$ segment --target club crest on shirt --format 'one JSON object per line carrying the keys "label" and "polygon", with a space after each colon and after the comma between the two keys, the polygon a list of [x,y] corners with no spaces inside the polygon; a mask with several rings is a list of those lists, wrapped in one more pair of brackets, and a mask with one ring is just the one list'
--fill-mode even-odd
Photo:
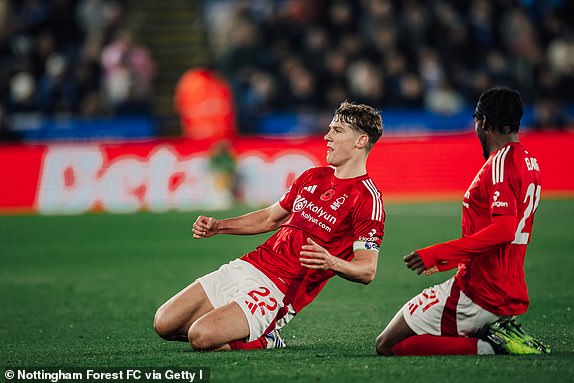
{"label": "club crest on shirt", "polygon": [[342,196],[337,198],[331,205],[331,209],[336,210],[342,206],[345,202],[347,197],[348,197],[346,193]]}

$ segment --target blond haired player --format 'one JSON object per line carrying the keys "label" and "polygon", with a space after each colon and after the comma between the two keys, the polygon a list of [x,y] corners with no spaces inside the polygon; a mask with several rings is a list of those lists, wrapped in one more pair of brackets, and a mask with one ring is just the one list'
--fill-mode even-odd
{"label": "blond haired player", "polygon": [[373,107],[343,102],[336,111],[325,137],[327,162],[332,166],[309,169],[299,176],[280,200],[269,207],[238,217],[220,220],[212,217],[199,216],[193,226],[194,239],[203,239],[219,234],[249,235],[277,230],[270,238],[251,252],[198,279],[169,300],[157,310],[154,322],[155,331],[164,339],[186,341],[196,350],[240,350],[285,347],[278,330],[315,299],[330,278],[336,275],[351,281],[366,284],[372,281],[376,273],[379,250],[383,236],[385,214],[381,194],[366,171],[366,163],[370,151],[383,132],[380,114]]}

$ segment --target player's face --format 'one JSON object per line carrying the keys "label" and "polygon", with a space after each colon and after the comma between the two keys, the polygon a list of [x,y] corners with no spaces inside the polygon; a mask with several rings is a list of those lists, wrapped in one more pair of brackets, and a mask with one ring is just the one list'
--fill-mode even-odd
{"label": "player's face", "polygon": [[486,135],[484,127],[484,116],[476,116],[475,118],[474,116],[475,126],[475,130],[483,151],[483,155],[485,159],[488,159],[490,152],[488,147]]}
{"label": "player's face", "polygon": [[356,154],[356,144],[360,134],[354,130],[346,123],[335,117],[329,125],[329,132],[323,137],[327,142],[327,154],[326,159],[329,164],[336,167],[341,165]]}

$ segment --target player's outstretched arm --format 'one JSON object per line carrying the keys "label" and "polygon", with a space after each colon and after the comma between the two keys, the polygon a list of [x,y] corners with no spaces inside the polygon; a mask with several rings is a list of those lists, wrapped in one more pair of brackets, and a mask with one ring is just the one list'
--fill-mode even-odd
{"label": "player's outstretched arm", "polygon": [[216,234],[227,234],[244,235],[257,234],[275,230],[288,218],[289,212],[282,208],[278,202],[266,208],[259,210],[240,216],[221,220],[211,217],[199,216],[193,226],[193,237],[197,239],[210,237]]}
{"label": "player's outstretched arm", "polygon": [[[424,270],[436,265],[439,271],[447,270],[456,266],[460,261],[472,256],[476,256],[481,254],[486,250],[512,242],[515,237],[515,231],[517,226],[516,217],[511,215],[504,216],[493,216],[490,224],[477,232],[469,236],[433,245],[416,251],[406,256],[404,259],[408,267],[420,274]],[[422,269],[420,263],[423,262]]]}
{"label": "player's outstretched arm", "polygon": [[348,280],[361,283],[368,284],[374,279],[376,272],[378,260],[378,253],[373,251],[365,250],[358,250],[354,252],[355,257],[354,261],[350,262],[331,255],[329,251],[310,238],[307,238],[307,245],[303,245],[300,254],[300,259],[301,265],[310,269],[321,270],[331,270],[340,276]]}

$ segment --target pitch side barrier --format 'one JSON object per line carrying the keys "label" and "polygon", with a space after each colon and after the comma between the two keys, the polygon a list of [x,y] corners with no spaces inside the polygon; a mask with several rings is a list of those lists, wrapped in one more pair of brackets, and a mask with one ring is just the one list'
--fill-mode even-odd
{"label": "pitch side barrier", "polygon": [[[224,209],[239,201],[254,206],[266,205],[278,200],[296,177],[311,166],[325,165],[326,146],[322,137],[294,139],[241,137],[228,142],[236,167],[235,183],[224,173],[216,171],[210,160],[219,144],[212,141],[173,140],[76,144],[72,143],[0,145],[0,213],[79,214],[94,211],[125,213],[140,211],[162,212],[171,210]],[[368,162],[368,171],[381,190],[386,201],[459,200],[483,162],[481,148],[473,132],[455,135],[412,137],[386,137],[374,147]],[[537,159],[543,175],[543,197],[574,197],[574,132],[523,132],[521,140]]]}

